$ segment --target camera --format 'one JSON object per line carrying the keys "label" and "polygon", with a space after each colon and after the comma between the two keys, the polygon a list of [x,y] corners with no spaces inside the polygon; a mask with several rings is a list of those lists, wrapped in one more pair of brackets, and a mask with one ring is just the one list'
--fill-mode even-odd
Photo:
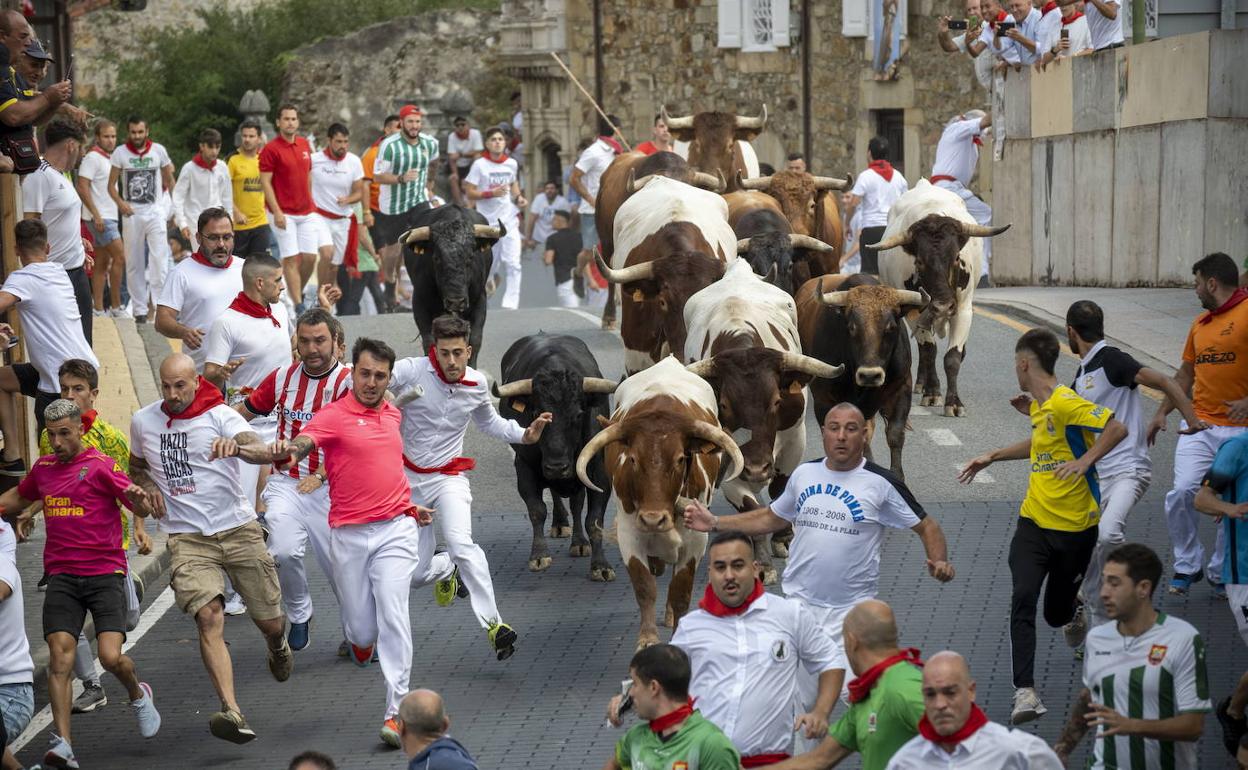
{"label": "camera", "polygon": [[1007,20],[998,22],[997,27],[998,31],[1002,33],[1011,29],[1014,29],[1017,25],[1016,21],[1012,20]]}
{"label": "camera", "polygon": [[948,23],[948,29],[953,30],[968,30],[968,22],[964,20],[951,19]]}

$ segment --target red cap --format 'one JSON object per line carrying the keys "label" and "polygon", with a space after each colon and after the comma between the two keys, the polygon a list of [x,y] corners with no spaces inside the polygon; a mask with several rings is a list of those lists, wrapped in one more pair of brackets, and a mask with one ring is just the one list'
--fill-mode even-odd
{"label": "red cap", "polygon": [[409,115],[421,115],[423,114],[420,108],[414,105],[409,104],[402,107],[399,112],[400,119],[404,119]]}

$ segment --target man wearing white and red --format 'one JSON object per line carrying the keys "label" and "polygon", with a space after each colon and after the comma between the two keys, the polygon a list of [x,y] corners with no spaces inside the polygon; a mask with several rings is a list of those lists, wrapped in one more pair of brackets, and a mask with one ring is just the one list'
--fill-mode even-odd
{"label": "man wearing white and red", "polygon": [[298,134],[300,123],[298,109],[287,103],[279,108],[278,121],[279,135],[265,144],[259,155],[260,174],[266,205],[272,216],[273,231],[282,263],[288,292],[298,311],[302,311],[303,281],[310,275],[322,238],[319,218],[315,216],[310,187],[311,149],[306,139]]}
{"label": "man wearing white and red", "polygon": [[343,622],[352,660],[361,667],[369,666],[375,647],[386,684],[386,709],[380,737],[388,746],[400,747],[399,704],[409,688],[413,650],[408,600],[413,577],[433,554],[432,511],[411,502],[411,492],[402,467],[403,445],[400,410],[384,398],[395,364],[395,351],[382,341],[361,337],[353,345],[352,389],[350,394],[321,408],[292,441],[278,440],[272,448],[272,457],[301,461],[318,449],[322,453],[329,484],[332,569],[340,597]]}
{"label": "man wearing white and red", "polygon": [[881,240],[888,222],[888,213],[891,207],[910,187],[903,175],[892,166],[886,158],[889,149],[887,140],[880,135],[871,139],[868,145],[868,153],[871,160],[866,170],[858,176],[851,193],[851,206],[855,208],[862,206],[860,246],[863,273],[878,274],[878,252],[871,246]]}
{"label": "man wearing white and red", "polygon": [[165,147],[151,141],[146,120],[133,115],[127,122],[127,142],[116,147],[109,159],[111,164],[108,189],[122,217],[122,228],[126,250],[126,277],[132,312],[137,322],[145,323],[149,309],[149,300],[155,301],[160,295],[165,281],[167,264],[171,256],[166,224],[168,217],[164,202],[167,193],[174,185],[174,167]]}
{"label": "man wearing white and red", "polygon": [[[937,146],[932,172],[929,180],[931,184],[953,192],[963,199],[969,213],[979,225],[990,225],[992,220],[992,209],[968,188],[976,172],[983,132],[991,125],[991,115],[981,110],[971,110],[952,119],[946,125]],[[989,275],[992,238],[984,238],[983,243],[983,256],[981,277]]]}
{"label": "man wearing white and red", "polygon": [[165,358],[159,369],[163,399],[139,409],[132,417],[130,475],[148,494],[153,515],[168,535],[171,581],[177,606],[196,619],[200,653],[221,702],[221,710],[211,716],[209,724],[213,736],[241,745],[257,737],[242,715],[235,695],[232,664],[224,636],[225,573],[246,603],[248,612],[266,640],[269,670],[278,682],[287,681],[293,669],[293,655],[285,639],[280,591],[275,566],[266,549],[260,526],[241,486],[238,463],[267,464],[274,460],[270,450],[237,412],[225,405],[219,388],[196,374],[193,361],[182,353]]}
{"label": "man wearing white and red", "polygon": [[358,273],[359,226],[351,205],[364,199],[364,171],[360,158],[349,150],[349,130],[342,123],[332,123],[327,132],[329,143],[325,150],[313,155],[311,173],[312,196],[315,213],[320,217],[325,236],[329,235],[330,245],[321,245],[318,266],[318,281],[321,286],[337,284],[338,266],[343,265]]}
{"label": "man wearing white and red", "polygon": [[209,208],[199,213],[197,224],[199,248],[172,269],[158,302],[155,318],[155,330],[168,338],[182,340],[182,350],[193,360],[198,371],[203,371],[205,353],[204,342],[211,325],[227,308],[242,288],[243,259],[233,256],[234,232],[229,213],[225,208]]}
{"label": "man wearing white and red", "polygon": [[609,114],[604,117],[599,115],[598,124],[599,137],[581,153],[575,164],[569,180],[569,187],[580,196],[581,201],[578,207],[582,240],[582,251],[577,263],[589,262],[593,264],[592,253],[599,241],[595,220],[595,210],[602,174],[623,150],[615,129],[620,122],[616,116]]}
{"label": "man wearing white and red", "polygon": [[233,185],[226,163],[218,159],[222,142],[221,134],[215,129],[206,128],[199,135],[199,152],[182,167],[173,191],[173,211],[176,225],[195,251],[199,246],[197,231],[191,232],[191,224],[198,222],[201,212],[211,208],[221,208],[228,212],[234,211]]}
{"label": "man wearing white and red", "polygon": [[503,226],[504,236],[495,242],[490,277],[496,281],[499,271],[505,271],[506,286],[501,303],[503,309],[516,309],[519,303],[521,279],[521,236],[520,211],[528,204],[519,187],[517,161],[506,154],[506,135],[497,127],[487,131],[485,141],[486,153],[474,162],[464,182],[465,195],[471,201],[475,201],[477,210],[489,223]]}
{"label": "man wearing white and red", "polygon": [[[309,545],[338,599],[330,555],[329,496],[322,453],[318,450],[296,463],[275,464],[264,490],[265,522],[269,531],[268,550],[276,563],[282,596],[290,626],[287,637],[293,651],[303,651],[309,643],[313,608],[303,559]],[[350,392],[350,369],[339,360],[337,351],[344,334],[341,323],[324,308],[305,310],[296,323],[296,345],[300,360],[285,364],[271,372],[234,408],[248,420],[276,417],[276,440],[291,441],[321,408]]]}
{"label": "man wearing white and red", "polygon": [[55,729],[44,763],[47,767],[78,768],[71,743],[72,670],[77,641],[87,614],[91,614],[96,633],[101,664],[126,687],[144,739],[153,737],[160,728],[160,716],[154,706],[151,687],[137,679],[133,661],[121,651],[127,628],[127,560],[122,545],[122,506],[145,509],[148,495],[125,475],[116,461],[94,448],[83,448],[82,412],[74,402],[60,398],[45,409],[45,423],[54,454],[39,458],[17,487],[0,496],[0,514],[12,514],[39,500],[47,520],[43,567],[49,579],[43,607],[43,629],[50,656],[48,676],[49,697]]}
{"label": "man wearing white and red", "polygon": [[535,444],[551,419],[551,413],[542,413],[526,428],[499,415],[487,389],[484,374],[468,366],[474,350],[468,343],[470,326],[467,320],[446,315],[435,318],[432,325],[433,345],[426,358],[407,358],[395,363],[390,386],[402,415],[403,463],[410,488],[411,502],[437,511],[437,527],[447,548],[446,557],[433,558],[432,552],[422,558],[423,581],[436,580],[435,597],[443,607],[453,603],[462,578],[477,618],[501,661],[511,656],[518,635],[500,618],[485,552],[473,541],[471,514],[472,492],[465,472],[475,468],[475,460],[462,456],[465,433],[470,419],[483,434],[513,444]]}

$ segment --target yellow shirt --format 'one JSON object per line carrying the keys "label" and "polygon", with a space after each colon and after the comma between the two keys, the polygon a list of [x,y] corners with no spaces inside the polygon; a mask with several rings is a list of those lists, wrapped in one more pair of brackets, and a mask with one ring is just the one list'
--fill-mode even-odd
{"label": "yellow shirt", "polygon": [[1030,417],[1033,427],[1030,453],[1031,465],[1027,494],[1020,511],[1021,516],[1031,519],[1041,528],[1062,531],[1078,532],[1096,525],[1100,517],[1100,492],[1096,469],[1092,468],[1085,475],[1059,480],[1054,472],[1057,467],[1082,456],[1114,415],[1111,410],[1082,398],[1071,388],[1060,384],[1045,403],[1031,402]]}
{"label": "yellow shirt", "polygon": [[1197,416],[1211,424],[1225,426],[1244,426],[1248,423],[1231,421],[1226,401],[1240,399],[1248,395],[1248,299],[1216,315],[1204,313],[1193,322],[1183,351],[1183,360],[1192,366],[1194,374],[1192,401]]}
{"label": "yellow shirt", "polygon": [[248,158],[240,152],[234,154],[228,159],[227,166],[232,183],[234,205],[248,220],[242,224],[235,222],[234,230],[249,230],[268,224],[263,189],[261,182],[258,155]]}

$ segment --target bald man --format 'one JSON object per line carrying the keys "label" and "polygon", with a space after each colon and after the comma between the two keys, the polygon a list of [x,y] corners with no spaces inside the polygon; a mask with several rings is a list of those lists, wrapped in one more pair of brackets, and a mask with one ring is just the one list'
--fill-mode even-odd
{"label": "bald man", "polygon": [[193,359],[177,353],[164,359],[159,370],[163,399],[138,410],[131,419],[130,470],[132,479],[147,491],[160,529],[167,533],[171,558],[171,584],[179,608],[196,619],[201,657],[223,706],[210,719],[211,734],[234,743],[245,743],[256,737],[244,718],[235,697],[231,658],[224,639],[224,573],[244,599],[249,613],[267,641],[269,671],[280,682],[290,678],[294,657],[285,639],[280,590],[274,562],[268,554],[258,521],[241,484],[240,462],[265,465],[274,459],[268,447],[237,412],[226,405],[219,389],[197,374]]}
{"label": "bald man", "polygon": [[923,669],[922,686],[925,713],[919,724],[919,733],[897,752],[887,766],[888,770],[918,770],[936,767],[964,770],[1061,770],[1064,766],[1054,752],[1038,737],[991,722],[975,702],[976,686],[965,658],[956,652],[942,651],[928,659]]}
{"label": "bald man", "polygon": [[409,770],[478,770],[478,765],[466,749],[447,734],[450,727],[450,719],[446,714],[443,700],[438,693],[426,688],[410,691],[400,702],[399,712],[401,746],[409,761]]}

